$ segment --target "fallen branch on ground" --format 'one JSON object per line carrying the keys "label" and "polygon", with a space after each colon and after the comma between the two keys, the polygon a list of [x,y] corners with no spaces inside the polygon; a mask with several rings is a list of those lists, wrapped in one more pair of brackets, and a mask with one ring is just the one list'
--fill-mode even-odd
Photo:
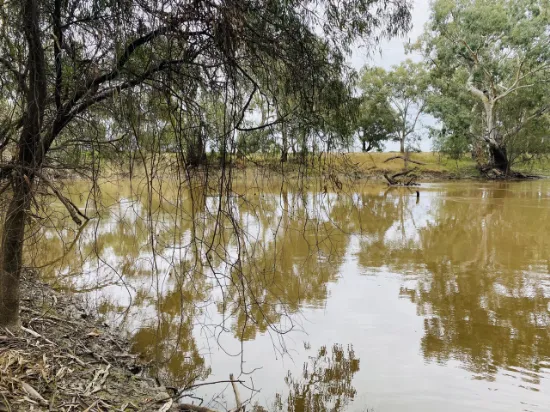
{"label": "fallen branch on ground", "polygon": [[426,165],[426,163],[425,163],[407,158],[401,155],[397,155],[389,158],[384,161],[384,163],[386,163],[392,160],[399,159],[401,159],[405,161],[420,165]]}
{"label": "fallen branch on ground", "polygon": [[416,168],[412,169],[411,169],[400,172],[395,174],[390,177],[387,173],[384,173],[384,176],[388,182],[390,186],[398,186],[396,185],[409,186],[415,185],[417,184],[413,181],[416,179],[416,176],[412,176],[407,182],[403,182],[395,179],[399,177],[404,177],[417,170]]}

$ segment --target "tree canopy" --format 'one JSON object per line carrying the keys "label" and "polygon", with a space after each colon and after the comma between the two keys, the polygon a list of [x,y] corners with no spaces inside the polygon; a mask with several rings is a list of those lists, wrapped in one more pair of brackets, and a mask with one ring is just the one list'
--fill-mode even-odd
{"label": "tree canopy", "polygon": [[[177,140],[183,165],[200,162],[205,145],[215,143],[222,150],[224,163],[229,148],[235,148],[236,132],[245,132],[244,120],[251,103],[258,94],[275,103],[278,97],[271,85],[284,84],[283,95],[291,97],[298,107],[312,107],[318,94],[331,82],[339,81],[344,57],[357,39],[372,44],[382,35],[393,35],[408,29],[410,18],[408,1],[368,0],[323,1],[231,0],[217,2],[205,1],[93,0],[86,2],[76,0],[25,0],[5,3],[0,7],[0,82],[9,111],[1,118],[0,149],[12,158],[0,169],[0,176],[13,188],[3,229],[0,269],[0,325],[13,325],[18,319],[18,288],[26,223],[39,184],[61,200],[77,224],[84,217],[47,178],[49,171],[67,168],[60,146],[77,143],[101,149],[101,144],[129,141],[127,137],[103,135],[101,142],[80,132],[91,126],[106,130],[127,130],[135,147],[141,147],[144,139],[155,139],[147,147],[155,153],[163,148],[158,138]],[[148,126],[135,124],[144,120],[143,109],[160,105],[166,109],[156,120],[150,115]],[[206,127],[207,118],[219,120],[219,127]]]}
{"label": "tree canopy", "polygon": [[[510,168],[510,161],[522,154],[527,153],[537,146],[539,150],[547,151],[539,135],[527,131],[535,121],[539,127],[545,122],[548,106],[547,93],[538,93],[547,87],[549,72],[550,35],[548,30],[550,16],[548,1],[484,0],[438,0],[433,3],[430,19],[420,43],[425,56],[433,71],[432,77],[441,79],[435,82],[435,89],[442,95],[448,95],[432,105],[433,113],[441,119],[453,136],[470,133],[489,150],[491,166],[506,174]],[[476,121],[467,133],[466,124],[471,122],[468,115],[468,108]],[[446,83],[455,83],[450,88]],[[470,97],[465,96],[464,92],[470,93]]]}

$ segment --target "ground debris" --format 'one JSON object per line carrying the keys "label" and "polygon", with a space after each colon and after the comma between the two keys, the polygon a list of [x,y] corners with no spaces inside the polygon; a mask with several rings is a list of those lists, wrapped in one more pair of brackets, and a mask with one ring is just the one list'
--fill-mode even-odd
{"label": "ground debris", "polygon": [[55,291],[42,283],[29,271],[25,276],[22,287],[21,330],[0,329],[0,411],[141,411],[174,410],[176,406],[168,405],[165,397],[166,389],[157,385],[155,381],[142,374],[134,375],[131,370],[143,370],[143,367],[135,368],[140,362],[128,349],[128,344],[119,334],[89,315],[83,316],[84,312],[77,299]]}

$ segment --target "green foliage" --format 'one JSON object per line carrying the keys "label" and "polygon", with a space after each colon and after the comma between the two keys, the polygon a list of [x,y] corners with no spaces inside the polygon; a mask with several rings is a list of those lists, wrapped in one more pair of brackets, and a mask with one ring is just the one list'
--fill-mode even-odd
{"label": "green foliage", "polygon": [[432,5],[432,13],[425,32],[417,46],[421,47],[431,70],[433,93],[429,100],[428,111],[441,121],[447,132],[440,139],[450,138],[455,141],[442,144],[455,150],[464,144],[458,144],[457,136],[482,142],[490,151],[492,155],[497,152],[506,157],[506,161],[497,166],[507,169],[517,159],[529,153],[548,153],[547,142],[541,137],[549,131],[546,111],[549,106],[548,93],[550,42],[550,3],[546,0],[435,0]]}
{"label": "green foliage", "polygon": [[412,145],[412,141],[419,136],[415,135],[419,119],[426,109],[426,101],[429,84],[427,71],[422,63],[416,63],[410,60],[406,60],[388,72],[380,68],[363,68],[360,86],[363,91],[363,97],[364,103],[363,107],[364,115],[362,122],[366,129],[370,130],[371,137],[365,137],[365,133],[360,139],[367,142],[372,146],[379,147],[383,141],[392,138],[400,142],[402,152]]}
{"label": "green foliage", "polygon": [[381,151],[384,147],[384,142],[391,139],[395,139],[398,126],[397,114],[389,102],[391,89],[386,83],[387,74],[383,68],[364,68],[361,74],[361,79],[359,85],[362,93],[361,98],[360,113],[357,120],[358,136],[361,143],[363,151],[377,150]]}
{"label": "green foliage", "polygon": [[433,150],[446,155],[453,160],[457,160],[461,158],[472,149],[471,141],[467,136],[458,134],[451,133],[446,129],[432,129],[430,132],[430,136],[433,140]]}

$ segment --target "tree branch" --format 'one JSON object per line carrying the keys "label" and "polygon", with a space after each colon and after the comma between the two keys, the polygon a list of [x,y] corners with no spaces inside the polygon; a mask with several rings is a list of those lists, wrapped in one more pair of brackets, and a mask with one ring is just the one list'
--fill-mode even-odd
{"label": "tree branch", "polygon": [[420,165],[426,165],[426,163],[410,159],[408,159],[405,157],[400,155],[396,155],[385,160],[383,163],[386,163],[392,160],[399,159],[406,160],[406,161]]}
{"label": "tree branch", "polygon": [[480,90],[473,85],[473,79],[474,77],[473,70],[470,70],[470,74],[467,81],[467,87],[470,92],[475,96],[481,99],[485,103],[489,101],[487,96]]}
{"label": "tree branch", "polygon": [[[65,113],[71,111],[81,98],[85,96],[90,91],[104,83],[116,79],[120,74],[126,64],[137,49],[144,45],[149,43],[155,39],[168,33],[175,30],[177,23],[184,20],[180,19],[173,22],[169,25],[164,26],[150,32],[134,40],[127,45],[114,67],[111,71],[88,81],[81,91],[75,94],[71,100],[65,105],[64,110]],[[201,34],[205,32],[199,31],[201,32],[186,32],[186,35],[195,34]]]}
{"label": "tree branch", "polygon": [[502,138],[506,138],[514,134],[516,134],[520,131],[525,127],[527,123],[536,118],[541,116],[543,114],[550,110],[550,106],[545,106],[538,110],[530,116],[528,117],[510,131],[504,134]]}
{"label": "tree branch", "polygon": [[21,88],[22,92],[26,94],[28,91],[25,82],[25,74],[16,69],[10,61],[3,57],[0,57],[0,64],[2,64],[7,70],[13,74],[16,79],[17,82],[19,87]]}
{"label": "tree branch", "polygon": [[35,175],[47,185],[58,198],[65,207],[69,213],[72,219],[78,226],[82,225],[82,220],[77,216],[82,216],[87,222],[89,219],[86,215],[82,213],[76,205],[62,194],[50,181],[37,171],[33,171],[34,176]]}
{"label": "tree branch", "polygon": [[48,134],[44,136],[43,143],[44,155],[48,150],[55,139],[73,118],[95,104],[114,96],[122,91],[143,83],[157,73],[174,66],[184,64],[193,61],[202,50],[199,50],[190,52],[188,57],[180,60],[162,61],[144,72],[135,78],[124,82],[116,86],[106,89],[74,107],[70,112],[62,114],[56,118]]}
{"label": "tree branch", "polygon": [[62,72],[61,51],[61,47],[63,40],[62,36],[63,34],[61,27],[61,0],[55,0],[53,16],[53,33],[54,43],[53,47],[54,51],[55,69],[56,78],[55,79],[55,88],[54,97],[57,111],[59,112],[62,107],[61,97],[62,87]]}

